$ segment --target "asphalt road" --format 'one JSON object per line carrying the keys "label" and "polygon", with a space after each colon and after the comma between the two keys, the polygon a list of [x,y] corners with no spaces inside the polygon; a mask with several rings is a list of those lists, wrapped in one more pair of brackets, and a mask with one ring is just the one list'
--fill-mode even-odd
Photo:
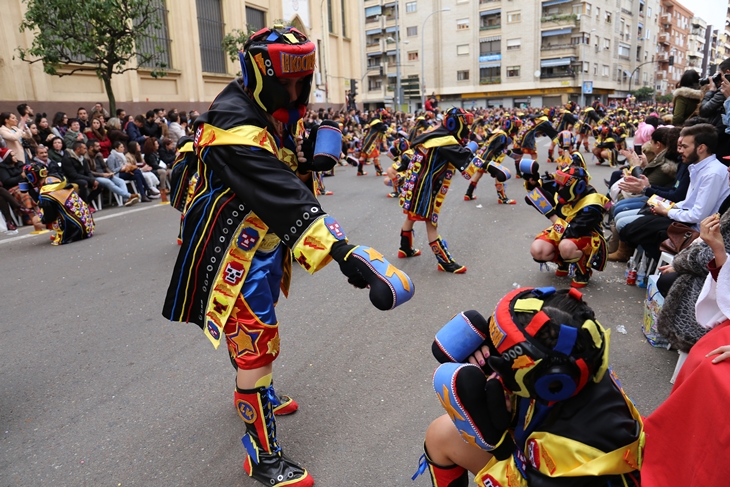
{"label": "asphalt road", "polygon": [[[234,374],[225,350],[215,350],[196,325],[166,322],[160,312],[177,250],[178,212],[155,203],[97,213],[96,235],[90,240],[52,248],[46,236],[28,236],[28,227],[17,237],[0,237],[0,295],[4,296],[0,324],[0,486],[259,486],[242,471],[244,426],[232,405]],[[517,285],[568,287],[570,281],[539,270],[528,253],[531,240],[548,222],[522,201],[524,193],[519,181],[508,183],[508,195],[519,200],[518,206],[497,205],[491,178],[484,178],[472,203],[461,200],[468,183],[456,176],[442,211],[440,230],[457,261],[469,266],[466,275],[438,273],[422,227],[417,226],[417,245],[424,250],[422,257],[396,260],[402,216],[396,201],[385,197],[387,190],[371,168],[368,177],[357,177],[349,166],[325,181],[335,195],[322,197],[325,209],[339,220],[352,243],[372,245],[411,276],[418,290],[411,302],[389,313],[371,307],[366,292],[349,287],[335,264],[312,276],[296,267],[290,298],[279,303],[283,354],[274,364],[276,389],[299,400],[301,411],[278,422],[279,438],[286,454],[308,468],[319,486],[430,486],[426,476],[412,482],[427,424],[442,412],[430,382],[436,364],[429,351],[434,333],[458,311],[474,308],[488,315],[500,297]],[[596,273],[584,293],[604,326],[612,329],[611,364],[643,415],[650,413],[668,396],[676,352],[651,348],[640,331],[646,290],[624,285],[624,266],[609,264],[604,273]],[[609,167],[591,167],[594,185],[602,191]],[[539,141],[543,158],[547,140]],[[615,331],[623,324],[628,334]]]}

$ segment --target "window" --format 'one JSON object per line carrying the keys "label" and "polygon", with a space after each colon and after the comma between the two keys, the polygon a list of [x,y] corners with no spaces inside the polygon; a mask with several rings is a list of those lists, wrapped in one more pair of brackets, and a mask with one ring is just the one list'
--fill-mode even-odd
{"label": "window", "polygon": [[596,17],[595,15],[596,21],[598,21],[600,20],[600,15],[601,11],[600,7],[596,7],[595,12],[596,10]]}
{"label": "window", "polygon": [[598,65],[599,64],[595,63],[593,65],[593,74],[596,75],[598,74]]}
{"label": "window", "polygon": [[332,16],[333,11],[332,6],[332,0],[327,0],[327,9],[328,27],[329,33],[334,33],[333,14]]}
{"label": "window", "polygon": [[418,51],[410,51],[412,52],[408,52],[408,60],[411,61],[418,61],[419,59],[418,55]]}
{"label": "window", "polygon": [[457,20],[457,24],[456,26],[457,30],[464,30],[469,28],[469,19],[468,18],[464,19]]}
{"label": "window", "polygon": [[514,23],[521,22],[521,12],[519,11],[515,11],[511,12],[507,12],[507,23]]}
{"label": "window", "polygon": [[584,73],[588,73],[589,72],[589,68],[590,64],[589,62],[582,62],[582,68]]}
{"label": "window", "polygon": [[492,84],[501,83],[501,75],[500,71],[501,69],[500,65],[495,67],[486,67],[480,68],[480,84]]}
{"label": "window", "polygon": [[256,32],[266,27],[265,12],[261,10],[246,6],[245,11],[246,15],[247,29],[250,31]]}
{"label": "window", "polygon": [[507,39],[506,44],[506,49],[509,50],[520,50],[521,46],[521,39]]}
{"label": "window", "polygon": [[591,14],[591,4],[589,3],[585,3],[585,14],[588,16],[592,15]]}
{"label": "window", "polygon": [[171,68],[170,53],[170,41],[168,33],[167,16],[167,11],[164,0],[153,0],[151,3],[156,9],[155,15],[159,24],[159,28],[149,25],[145,32],[145,36],[137,46],[139,54],[152,56],[147,60],[141,59],[138,54],[138,62],[140,66],[149,67],[158,67]]}
{"label": "window", "polygon": [[469,79],[469,70],[459,70],[461,71],[457,71],[457,80],[460,81],[468,81]]}
{"label": "window", "polygon": [[482,55],[497,54],[501,52],[501,39],[499,38],[486,41],[480,41],[480,56]]}
{"label": "window", "polygon": [[602,76],[607,77],[609,76],[609,66],[607,65],[603,65],[602,68]]}
{"label": "window", "polygon": [[227,73],[225,54],[222,47],[223,34],[225,25],[222,17],[221,0],[196,0],[197,20],[200,39],[200,49],[203,72],[220,73]]}
{"label": "window", "polygon": [[652,11],[651,7],[647,7],[647,14],[650,18],[652,15]]}
{"label": "window", "polygon": [[461,45],[457,45],[457,55],[461,56],[462,55],[468,55],[469,53],[469,44],[465,44]]}
{"label": "window", "polygon": [[341,0],[341,9],[342,31],[342,35],[347,38],[346,19],[346,9],[345,0]]}
{"label": "window", "polygon": [[413,2],[407,2],[405,5],[406,9],[406,13],[412,13],[417,11],[417,4],[414,0]]}
{"label": "window", "polygon": [[501,24],[501,13],[495,13],[497,14],[484,15],[480,17],[480,30],[486,30],[495,28],[499,28]]}
{"label": "window", "polygon": [[368,90],[371,91],[377,91],[382,90],[382,79],[380,78],[369,77],[368,80]]}
{"label": "window", "polygon": [[610,39],[606,38],[604,38],[604,49],[609,50],[610,50]]}
{"label": "window", "polygon": [[509,78],[520,77],[520,66],[507,66],[507,77]]}
{"label": "window", "polygon": [[412,36],[417,36],[418,34],[418,30],[417,26],[413,26],[411,27],[407,27],[407,36],[411,37]]}
{"label": "window", "polygon": [[605,13],[605,19],[606,23],[611,23],[611,13],[607,11]]}
{"label": "window", "polygon": [[630,46],[628,45],[623,44],[619,44],[618,51],[618,55],[623,58],[627,58],[627,60],[630,56]]}

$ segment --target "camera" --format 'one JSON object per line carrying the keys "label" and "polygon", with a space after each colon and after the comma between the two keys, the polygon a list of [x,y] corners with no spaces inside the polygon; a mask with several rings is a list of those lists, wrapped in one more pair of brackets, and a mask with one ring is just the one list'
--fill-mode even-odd
{"label": "camera", "polygon": [[[719,72],[714,75],[699,79],[699,85],[702,86],[709,84],[710,80],[712,80],[716,87],[719,87],[722,81],[722,76],[723,76],[722,72]],[[726,74],[725,77],[730,82],[730,74]]]}

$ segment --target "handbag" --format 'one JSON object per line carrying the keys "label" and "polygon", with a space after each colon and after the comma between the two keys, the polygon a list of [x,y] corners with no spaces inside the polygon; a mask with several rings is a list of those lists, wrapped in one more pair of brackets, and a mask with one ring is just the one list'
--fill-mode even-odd
{"label": "handbag", "polygon": [[682,251],[694,242],[700,235],[700,233],[683,223],[673,221],[667,229],[667,239],[661,243],[660,250],[675,255]]}

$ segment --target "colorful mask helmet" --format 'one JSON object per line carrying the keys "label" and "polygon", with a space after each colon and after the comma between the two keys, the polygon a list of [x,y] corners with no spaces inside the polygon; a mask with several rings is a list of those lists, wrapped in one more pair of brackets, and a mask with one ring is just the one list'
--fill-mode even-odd
{"label": "colorful mask helmet", "polygon": [[[265,28],[251,35],[239,55],[242,68],[243,84],[251,93],[254,100],[259,106],[276,119],[286,124],[294,123],[304,116],[310,95],[316,55],[315,46],[306,36],[293,27],[274,26],[274,29]],[[298,78],[304,76],[304,86],[298,99],[291,103],[289,92],[278,82],[279,78]]]}
{"label": "colorful mask helmet", "polygon": [[[582,294],[574,289],[557,291],[551,287],[540,288],[523,288],[512,291],[499,302],[489,322],[491,340],[499,354],[488,358],[489,366],[498,373],[505,387],[519,396],[546,402],[563,401],[579,393],[589,381],[600,382],[608,368],[609,334],[594,318],[593,312],[582,301]],[[574,306],[575,312],[571,314],[553,305],[551,315],[569,316],[566,323],[560,323],[546,313],[543,307],[561,297]],[[551,347],[545,344],[545,339],[538,340],[537,335],[554,337],[555,344]],[[523,326],[517,314],[531,314],[530,322]],[[540,332],[547,325],[549,333]]]}
{"label": "colorful mask helmet", "polygon": [[443,120],[443,125],[446,130],[457,138],[461,143],[465,143],[468,139],[470,128],[473,123],[474,118],[472,114],[460,108],[454,107],[447,111]]}
{"label": "colorful mask helmet", "polygon": [[580,167],[585,170],[587,170],[587,166],[583,155],[579,152],[574,152],[571,156],[571,164]]}
{"label": "colorful mask helmet", "polygon": [[23,169],[26,179],[34,188],[38,188],[40,185],[42,180],[48,176],[47,168],[39,164],[35,163],[31,163],[25,165]]}
{"label": "colorful mask helmet", "polygon": [[581,167],[572,165],[565,169],[556,171],[555,176],[555,180],[561,187],[558,191],[558,199],[561,204],[571,203],[579,199],[587,191],[588,187],[589,177],[587,171]]}
{"label": "colorful mask helmet", "polygon": [[406,137],[401,136],[393,142],[389,150],[390,154],[395,158],[399,157],[410,148],[410,145],[406,135]]}

